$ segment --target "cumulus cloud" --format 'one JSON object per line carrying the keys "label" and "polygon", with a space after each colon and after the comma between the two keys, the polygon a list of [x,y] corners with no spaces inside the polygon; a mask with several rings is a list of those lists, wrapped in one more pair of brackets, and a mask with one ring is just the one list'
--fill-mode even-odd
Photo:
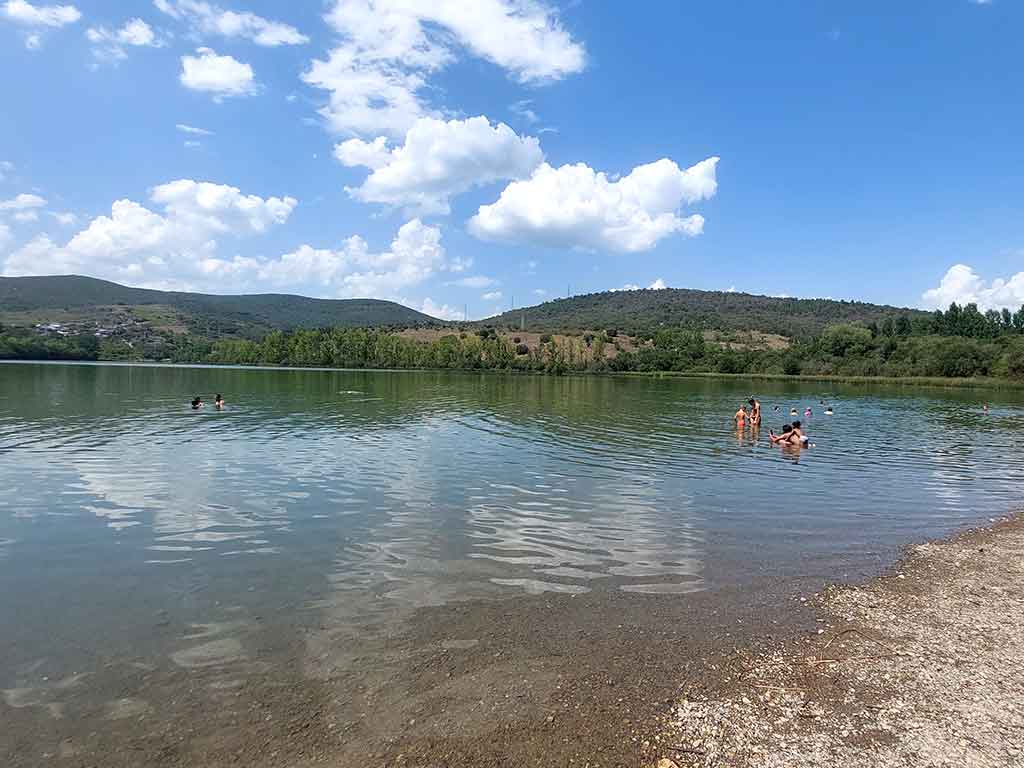
{"label": "cumulus cloud", "polygon": [[315,60],[302,78],[310,85],[329,91],[329,103],[320,112],[336,132],[362,135],[384,133],[395,138],[402,136],[418,118],[436,114],[420,97],[430,78],[465,53],[493,62],[523,84],[556,80],[585,68],[585,50],[562,27],[555,10],[540,0],[444,0],[416,3],[405,0],[337,0],[325,18],[342,39],[325,60]]}
{"label": "cumulus cloud", "polygon": [[462,320],[464,317],[464,312],[446,304],[438,305],[429,297],[424,299],[422,303],[417,304],[413,303],[403,302],[407,305],[437,319],[451,321]]}
{"label": "cumulus cloud", "polygon": [[922,297],[922,302],[925,307],[931,309],[945,309],[953,302],[963,305],[971,303],[977,304],[981,311],[1006,308],[1017,310],[1024,304],[1024,270],[1006,278],[996,278],[989,282],[976,273],[972,267],[962,264],[956,264],[948,270],[941,280],[939,286],[925,291]]}
{"label": "cumulus cloud", "polygon": [[480,275],[468,276],[452,282],[451,285],[467,288],[473,288],[477,289],[490,287],[498,284],[498,281],[491,277]]}
{"label": "cumulus cloud", "polygon": [[181,70],[180,81],[185,88],[212,94],[216,102],[227,96],[249,96],[257,91],[256,82],[252,67],[232,56],[220,56],[211,48],[198,48],[195,56],[181,56]]}
{"label": "cumulus cloud", "polygon": [[45,199],[38,195],[30,193],[21,193],[15,197],[4,201],[0,201],[0,212],[7,211],[22,211],[44,207],[48,203]]}
{"label": "cumulus cloud", "polygon": [[361,186],[345,188],[352,197],[363,202],[400,206],[421,215],[450,213],[450,198],[476,186],[503,180],[523,178],[542,162],[544,157],[537,139],[518,135],[504,123],[492,125],[485,116],[461,120],[418,119],[406,134],[402,145],[390,149],[384,136],[369,142],[354,138],[336,145],[335,156],[343,165],[369,167],[372,171]]}
{"label": "cumulus cloud", "polygon": [[495,301],[499,300],[503,298],[503,293],[500,291],[493,291],[482,294],[481,298],[486,301]]}
{"label": "cumulus cloud", "polygon": [[124,199],[113,202],[110,215],[95,218],[64,245],[58,245],[47,235],[40,235],[9,255],[3,265],[3,274],[10,276],[41,274],[88,274],[138,285],[193,287],[196,280],[250,273],[259,266],[255,260],[238,257],[228,260],[218,257],[218,237],[257,234],[287,220],[297,201],[290,197],[259,198],[226,185],[182,179],[154,187],[149,198],[161,211],[154,211],[132,200]]}
{"label": "cumulus cloud", "polygon": [[164,44],[159,40],[151,27],[143,19],[135,18],[126,22],[120,29],[110,30],[102,26],[89,28],[86,33],[87,38],[93,45],[93,56],[100,61],[120,61],[127,57],[126,47],[160,47]]}
{"label": "cumulus cloud", "polygon": [[412,219],[399,229],[389,249],[379,253],[372,252],[364,239],[358,236],[349,237],[338,249],[319,249],[306,245],[262,266],[259,272],[259,278],[277,286],[299,284],[316,286],[321,294],[342,297],[395,297],[408,288],[418,285],[447,267],[446,252],[441,243],[441,232],[439,228],[423,224],[419,219]]}
{"label": "cumulus cloud", "polygon": [[34,222],[38,220],[39,216],[37,210],[22,210],[13,215],[14,220],[23,223]]}
{"label": "cumulus cloud", "polygon": [[50,214],[59,224],[66,226],[72,226],[78,222],[78,216],[72,212],[53,212]]}
{"label": "cumulus cloud", "polygon": [[240,62],[229,55],[220,56],[210,48],[198,48],[196,57],[187,55],[181,57],[182,70],[180,76],[180,82],[189,89],[212,94],[216,100],[231,96],[246,96],[255,93],[257,88],[251,65]]}
{"label": "cumulus cloud", "polygon": [[7,0],[2,7],[3,15],[12,21],[30,27],[46,27],[57,28],[74,23],[81,19],[81,12],[73,5],[41,5],[37,6],[25,0]]}
{"label": "cumulus cloud", "polygon": [[246,39],[264,47],[275,47],[285,45],[297,45],[307,43],[309,38],[290,25],[280,22],[269,20],[249,12],[234,12],[200,0],[155,0],[154,4],[160,11],[177,20],[187,23],[197,36],[217,36]]}
{"label": "cumulus cloud", "polygon": [[608,290],[611,292],[635,291],[640,290],[663,290],[669,288],[662,278],[658,278],[644,288],[641,285],[633,283],[628,283],[619,288],[612,288]]}
{"label": "cumulus cloud", "polygon": [[529,179],[510,183],[494,204],[481,206],[469,223],[469,231],[477,237],[486,240],[625,252],[638,252],[651,249],[663,238],[678,233],[693,237],[702,233],[704,221],[701,215],[680,216],[679,207],[713,197],[717,189],[716,175],[717,157],[712,157],[684,170],[667,158],[634,168],[628,176],[614,180],[582,163],[555,168],[545,163],[538,167]]}

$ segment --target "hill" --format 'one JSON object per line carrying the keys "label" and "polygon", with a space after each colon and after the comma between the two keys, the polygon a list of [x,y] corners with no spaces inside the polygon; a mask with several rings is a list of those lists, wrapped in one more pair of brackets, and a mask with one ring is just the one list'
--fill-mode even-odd
{"label": "hill", "polygon": [[662,289],[607,292],[581,295],[547,302],[533,307],[513,310],[483,321],[486,325],[520,327],[523,323],[527,329],[545,331],[616,329],[634,334],[669,326],[683,326],[724,331],[742,331],[753,330],[790,337],[805,338],[820,334],[826,326],[837,323],[882,323],[886,320],[925,318],[930,314],[922,311],[851,301],[781,298],[732,292],[721,292],[684,289]]}
{"label": "hill", "polygon": [[272,330],[289,330],[294,328],[420,326],[437,322],[434,318],[393,302],[369,299],[329,300],[282,294],[214,295],[133,288],[94,278],[78,276],[0,278],[0,323],[12,325],[34,325],[38,323],[61,323],[121,327],[127,324],[147,327],[157,331],[188,332],[211,338],[230,336],[258,337]]}

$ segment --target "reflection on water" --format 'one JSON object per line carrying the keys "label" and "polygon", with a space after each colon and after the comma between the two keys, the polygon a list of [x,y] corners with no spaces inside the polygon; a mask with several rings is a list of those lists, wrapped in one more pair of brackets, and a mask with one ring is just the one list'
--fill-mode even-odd
{"label": "reflection on water", "polygon": [[[984,417],[975,394],[943,391],[843,389],[759,384],[766,417],[762,435],[737,434],[730,418],[751,385],[719,382],[480,376],[407,373],[276,371],[108,366],[0,365],[0,483],[11,492],[0,503],[0,575],[15,575],[49,604],[52,623],[80,580],[121,596],[89,619],[117,623],[127,614],[158,607],[172,589],[195,605],[193,632],[167,650],[174,663],[185,668],[228,665],[247,659],[239,627],[280,595],[284,614],[318,610],[354,637],[373,637],[419,607],[508,595],[607,589],[667,595],[810,569],[827,577],[845,572],[881,549],[1008,509],[1019,500],[1024,414],[1019,395],[1004,395]],[[796,455],[769,446],[767,427],[778,428],[791,407],[822,409],[826,397],[836,413],[804,420],[816,447]],[[228,410],[191,412],[189,398],[218,391],[228,395]],[[243,615],[221,624],[204,614],[211,606],[244,604]],[[72,609],[65,621],[85,620]]]}

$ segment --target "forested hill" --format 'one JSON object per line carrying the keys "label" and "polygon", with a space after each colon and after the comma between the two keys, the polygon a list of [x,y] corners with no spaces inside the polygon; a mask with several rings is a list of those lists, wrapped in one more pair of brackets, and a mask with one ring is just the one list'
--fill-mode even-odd
{"label": "forested hill", "polygon": [[18,320],[43,322],[90,321],[106,322],[112,310],[135,309],[134,314],[156,326],[176,327],[213,338],[224,336],[258,336],[275,329],[331,327],[359,327],[416,326],[436,323],[435,319],[394,302],[366,299],[329,300],[282,294],[214,295],[132,288],[94,278],[78,276],[0,278],[0,322],[16,324]]}
{"label": "forested hill", "polygon": [[484,322],[492,325],[519,327],[523,321],[527,329],[549,331],[595,329],[615,329],[629,333],[649,331],[662,327],[683,326],[729,331],[754,330],[800,338],[816,336],[827,326],[838,323],[883,324],[887,319],[894,322],[903,317],[910,321],[927,318],[929,314],[921,311],[850,301],[780,298],[731,292],[719,292],[682,289],[661,289],[606,292],[582,295],[550,301],[537,306],[510,311]]}

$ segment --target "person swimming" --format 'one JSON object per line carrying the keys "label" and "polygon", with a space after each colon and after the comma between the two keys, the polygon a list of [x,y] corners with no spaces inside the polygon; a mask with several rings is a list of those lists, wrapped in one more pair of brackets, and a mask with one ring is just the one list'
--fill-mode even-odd
{"label": "person swimming", "polygon": [[797,420],[792,423],[792,428],[794,437],[793,440],[794,444],[799,444],[803,446],[808,445],[809,441],[808,437],[802,433],[802,423]]}
{"label": "person swimming", "polygon": [[191,402],[191,407],[193,410],[197,410],[203,407],[203,402],[199,396],[195,396]]}
{"label": "person swimming", "polygon": [[792,435],[792,425],[788,423],[782,426],[781,435],[776,435],[773,430],[769,430],[769,438],[773,444],[777,444],[786,442],[790,442]]}
{"label": "person swimming", "polygon": [[223,396],[218,392],[215,397],[215,407],[218,409],[223,409],[225,406],[225,402]]}
{"label": "person swimming", "polygon": [[812,409],[809,407],[807,407],[804,414],[806,419],[812,416]]}
{"label": "person swimming", "polygon": [[794,416],[798,415],[798,411],[795,407],[791,407],[790,412],[790,416]]}
{"label": "person swimming", "polygon": [[748,414],[747,414],[745,405],[741,405],[739,409],[734,416],[737,427],[741,427],[745,426],[747,419]]}
{"label": "person swimming", "polygon": [[833,415],[833,410],[831,406],[826,406],[824,413],[826,415]]}

